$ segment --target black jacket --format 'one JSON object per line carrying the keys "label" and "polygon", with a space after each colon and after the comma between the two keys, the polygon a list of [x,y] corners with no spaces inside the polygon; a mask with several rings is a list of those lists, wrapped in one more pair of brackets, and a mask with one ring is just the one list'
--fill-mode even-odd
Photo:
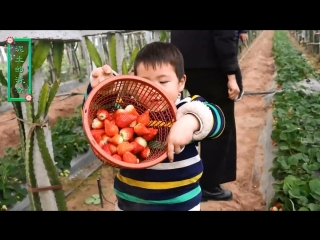
{"label": "black jacket", "polygon": [[208,69],[219,69],[228,74],[234,74],[239,67],[238,63],[235,36],[235,30],[171,30],[171,43],[175,45],[181,52],[184,58],[185,69],[203,68]]}

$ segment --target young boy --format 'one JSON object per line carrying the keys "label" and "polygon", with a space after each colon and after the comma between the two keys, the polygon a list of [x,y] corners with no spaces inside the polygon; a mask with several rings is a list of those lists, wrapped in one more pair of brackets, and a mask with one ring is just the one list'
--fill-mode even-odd
{"label": "young boy", "polygon": [[[154,42],[147,45],[139,51],[135,60],[134,67],[134,75],[147,79],[162,90],[171,101],[177,105],[177,120],[172,126],[167,139],[168,149],[168,158],[161,163],[147,169],[137,170],[121,169],[115,178],[114,187],[114,191],[118,201],[117,202],[116,210],[129,211],[200,211],[200,204],[202,195],[199,180],[202,174],[203,166],[196,147],[198,142],[204,138],[216,138],[221,134],[224,128],[224,116],[219,107],[209,103],[199,96],[188,97],[183,99],[176,103],[180,93],[184,88],[186,77],[184,74],[184,63],[182,55],[176,47],[170,43]],[[87,93],[102,80],[112,77],[112,70],[107,64],[101,68],[96,69],[92,72]]]}

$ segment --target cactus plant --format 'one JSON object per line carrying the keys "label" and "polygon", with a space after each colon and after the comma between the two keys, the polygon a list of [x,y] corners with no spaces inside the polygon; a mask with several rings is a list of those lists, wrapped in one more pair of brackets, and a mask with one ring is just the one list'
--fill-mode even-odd
{"label": "cactus plant", "polygon": [[[64,42],[53,42],[42,40],[35,42],[32,54],[33,97],[31,102],[12,102],[18,119],[20,133],[24,154],[26,169],[27,180],[30,203],[31,210],[39,211],[56,210],[67,210],[65,198],[63,190],[59,188],[52,190],[51,186],[62,186],[53,159],[52,141],[49,127],[46,121],[48,114],[49,108],[59,87],[60,82],[59,78],[61,71],[61,65],[64,47]],[[51,86],[45,80],[42,74],[41,67],[51,50],[53,54],[53,60],[55,75],[57,77]],[[10,84],[12,97],[19,97],[19,95],[14,89],[15,84]],[[25,54],[19,56],[26,62],[28,52],[26,47]],[[2,74],[0,78],[2,84],[6,85],[7,81]],[[14,68],[17,56],[11,59],[12,68]],[[36,188],[40,189],[47,186],[50,190],[34,191]],[[27,81],[28,73],[22,76]],[[17,74],[13,71],[13,75]],[[14,79],[14,75],[11,79]]]}

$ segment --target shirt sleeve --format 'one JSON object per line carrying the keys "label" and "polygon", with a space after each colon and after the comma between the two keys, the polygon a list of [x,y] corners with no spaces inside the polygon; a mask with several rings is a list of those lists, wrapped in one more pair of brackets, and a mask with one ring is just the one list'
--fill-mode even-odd
{"label": "shirt sleeve", "polygon": [[177,120],[186,114],[193,114],[198,119],[200,123],[200,127],[199,131],[195,132],[193,136],[193,141],[199,141],[203,139],[207,138],[211,139],[219,137],[222,133],[225,127],[225,118],[223,113],[221,109],[217,105],[207,102],[205,99],[198,95],[193,96],[185,98],[186,99],[181,100],[177,107]]}
{"label": "shirt sleeve", "polygon": [[212,36],[214,47],[215,54],[217,57],[221,67],[224,72],[229,75],[234,74],[235,74],[239,67],[238,62],[237,55],[237,51],[235,35],[235,31],[233,30],[212,30]]}

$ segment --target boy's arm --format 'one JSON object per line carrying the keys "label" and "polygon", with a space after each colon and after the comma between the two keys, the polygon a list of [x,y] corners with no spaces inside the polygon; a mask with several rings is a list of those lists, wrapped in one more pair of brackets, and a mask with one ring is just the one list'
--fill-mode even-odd
{"label": "boy's arm", "polygon": [[238,30],[238,34],[240,35],[241,34],[247,34],[247,30]]}
{"label": "boy's arm", "polygon": [[195,132],[193,136],[193,141],[199,141],[205,138],[215,138],[219,137],[222,133],[225,127],[225,120],[224,115],[220,108],[214,104],[208,103],[205,99],[198,95],[193,96],[185,98],[177,105],[178,110],[177,111],[177,119],[181,118],[184,114],[192,114],[199,120],[200,126],[199,131]]}

